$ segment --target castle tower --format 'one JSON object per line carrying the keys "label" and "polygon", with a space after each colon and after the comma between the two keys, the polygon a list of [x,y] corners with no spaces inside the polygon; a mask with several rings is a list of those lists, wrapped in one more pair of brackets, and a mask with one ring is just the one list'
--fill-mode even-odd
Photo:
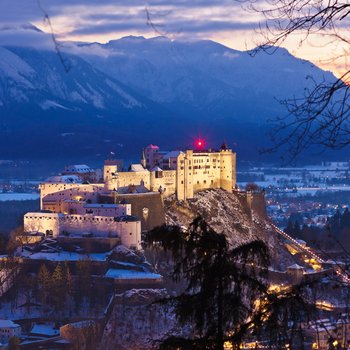
{"label": "castle tower", "polygon": [[144,148],[142,151],[141,162],[141,164],[146,170],[147,166],[145,152]]}
{"label": "castle tower", "polygon": [[117,179],[118,177],[118,162],[115,160],[105,160],[104,165],[104,176],[103,176],[106,189],[109,190],[117,189],[118,187]]}
{"label": "castle tower", "polygon": [[159,147],[151,144],[144,148],[144,154],[146,163],[146,167],[145,165],[144,168],[151,169],[158,164],[159,160],[160,160],[159,155]]}
{"label": "castle tower", "polygon": [[226,191],[231,192],[236,183],[236,160],[235,153],[231,152],[233,151],[227,147],[226,142],[221,146],[220,153],[220,187]]}
{"label": "castle tower", "polygon": [[176,183],[176,187],[177,199],[181,200],[185,200],[189,198],[193,198],[194,191],[193,190],[193,172],[192,168],[193,166],[193,150],[187,150],[185,154],[184,153],[180,153],[177,159]]}

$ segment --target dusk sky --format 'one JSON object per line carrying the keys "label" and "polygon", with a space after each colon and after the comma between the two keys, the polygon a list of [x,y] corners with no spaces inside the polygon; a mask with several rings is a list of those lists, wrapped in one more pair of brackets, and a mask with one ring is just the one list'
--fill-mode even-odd
{"label": "dusk sky", "polygon": [[[54,32],[59,40],[90,41],[95,41],[103,43],[129,35],[141,35],[148,38],[160,35],[165,35],[172,39],[210,39],[221,43],[234,49],[243,50],[251,48],[262,42],[262,38],[258,32],[259,24],[264,23],[264,19],[260,14],[248,10],[242,2],[231,0],[174,0],[170,1],[160,0],[143,1],[139,0],[91,0],[87,1],[77,0],[11,0],[1,0],[0,5],[0,22],[3,26],[17,24],[32,23],[45,32],[50,32],[50,28],[44,20],[46,11],[51,21]],[[340,73],[342,62],[335,63],[328,61],[336,51],[341,56],[344,48],[340,45],[331,47],[323,44],[328,40],[321,36],[309,38],[302,46],[298,45],[300,38],[297,34],[287,40],[284,46],[295,56],[310,60],[321,67]],[[9,30],[1,36],[9,38]]]}

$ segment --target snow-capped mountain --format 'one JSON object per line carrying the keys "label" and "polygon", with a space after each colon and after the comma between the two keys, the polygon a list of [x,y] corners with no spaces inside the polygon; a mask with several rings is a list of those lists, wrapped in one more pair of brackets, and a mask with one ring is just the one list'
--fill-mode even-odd
{"label": "snow-capped mountain", "polygon": [[180,113],[196,113],[213,118],[245,119],[256,123],[259,120],[272,117],[273,113],[280,110],[280,104],[275,100],[291,97],[296,94],[302,94],[305,87],[310,86],[310,75],[317,80],[323,79],[330,80],[335,79],[332,74],[321,70],[310,62],[297,59],[284,49],[279,49],[272,55],[261,53],[255,55],[231,49],[215,42],[202,40],[198,41],[173,41],[163,37],[148,39],[141,37],[127,37],[101,45],[110,55],[102,57],[94,55],[84,56],[88,61],[98,68],[155,101],[166,105]]}
{"label": "snow-capped mountain", "polygon": [[330,81],[336,78],[330,73],[323,71],[309,62],[295,58],[283,49],[279,49],[272,55],[261,53],[253,57],[246,52],[237,51],[211,41],[173,41],[163,37],[148,39],[141,37],[127,37],[104,44],[61,43],[56,48],[45,33],[33,30],[32,26],[21,26],[20,38],[28,34],[33,42],[11,39],[11,34],[19,32],[8,28],[0,30],[0,96],[1,130],[0,145],[6,142],[8,152],[1,157],[19,154],[23,151],[56,154],[59,143],[62,154],[68,151],[102,153],[112,149],[111,145],[122,144],[135,150],[149,142],[156,142],[167,148],[190,145],[194,137],[201,134],[209,138],[213,146],[225,139],[230,143],[239,143],[238,151],[249,155],[256,154],[256,148],[265,143],[268,120],[285,113],[278,100],[303,94],[304,89],[310,86],[312,79]]}

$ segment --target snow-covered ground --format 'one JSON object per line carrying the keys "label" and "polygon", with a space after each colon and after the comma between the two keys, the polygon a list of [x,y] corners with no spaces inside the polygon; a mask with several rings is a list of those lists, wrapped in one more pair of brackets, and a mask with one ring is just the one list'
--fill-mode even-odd
{"label": "snow-covered ground", "polygon": [[23,193],[10,192],[6,193],[0,193],[0,201],[11,201],[13,200],[18,201],[31,200],[35,200],[40,198],[40,194],[38,193]]}
{"label": "snow-covered ground", "polygon": [[109,269],[104,276],[117,279],[160,279],[163,277],[160,275],[155,273],[138,271],[131,270],[117,269]]}
{"label": "snow-covered ground", "polygon": [[73,261],[84,260],[89,259],[95,261],[105,261],[109,252],[105,253],[99,253],[81,254],[74,252],[69,252],[65,251],[54,253],[39,252],[33,254],[27,251],[21,252],[21,256],[26,257],[32,259],[42,259],[54,261]]}

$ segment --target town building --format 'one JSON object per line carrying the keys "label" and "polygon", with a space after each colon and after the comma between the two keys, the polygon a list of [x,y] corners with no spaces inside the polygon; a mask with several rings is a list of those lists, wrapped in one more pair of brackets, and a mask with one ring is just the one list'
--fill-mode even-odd
{"label": "town building", "polygon": [[0,343],[8,343],[10,338],[15,337],[20,337],[21,335],[21,326],[17,324],[10,320],[0,320]]}

